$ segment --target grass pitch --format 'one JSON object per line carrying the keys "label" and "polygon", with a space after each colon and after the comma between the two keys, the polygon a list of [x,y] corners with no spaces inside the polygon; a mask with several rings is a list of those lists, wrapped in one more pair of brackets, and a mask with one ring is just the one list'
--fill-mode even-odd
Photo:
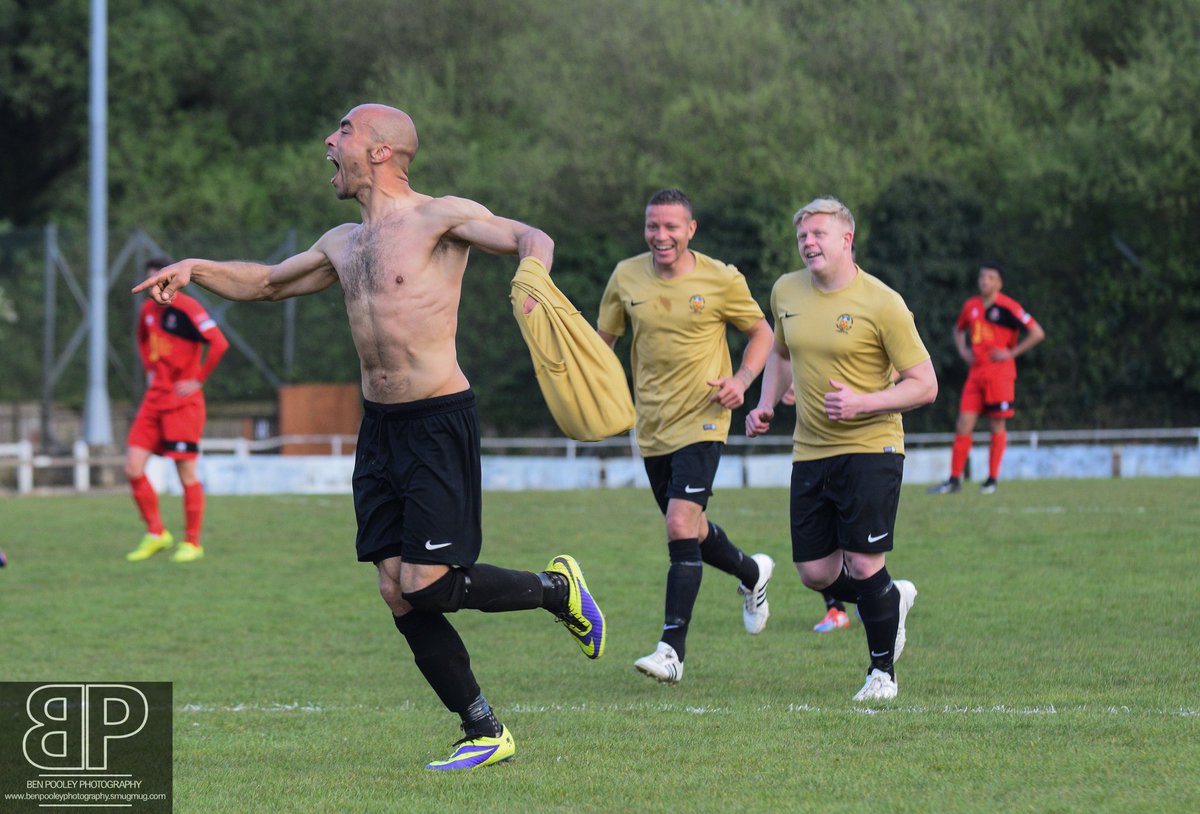
{"label": "grass pitch", "polygon": [[[466,610],[454,616],[486,696],[517,739],[517,759],[504,765],[450,776],[422,769],[427,760],[448,755],[458,725],[423,681],[376,590],[374,568],[355,563],[350,497],[210,497],[205,534],[206,560],[174,565],[162,554],[140,565],[123,560],[142,535],[128,496],[0,499],[0,543],[11,562],[0,574],[0,681],[173,681],[175,703],[175,811],[180,812],[777,812],[1188,812],[1200,810],[1200,583],[1197,578],[1200,502],[1196,480],[1005,482],[995,496],[930,496],[906,487],[889,571],[914,581],[920,593],[908,623],[908,646],[898,666],[899,699],[867,706],[852,703],[868,662],[861,626],[822,636],[810,631],[824,609],[788,566],[787,497],[783,490],[722,490],[711,500],[710,514],[746,552],[765,551],[779,564],[770,592],[772,620],[759,637],[744,634],[734,578],[706,568],[689,639],[686,679],[677,687],[658,686],[631,667],[659,638],[666,565],[660,518],[648,492],[630,490],[486,495],[484,562],[538,571],[558,552],[578,557],[612,632],[604,659],[591,663],[544,611],[491,615]],[[178,536],[179,498],[163,498],[164,517]]]}

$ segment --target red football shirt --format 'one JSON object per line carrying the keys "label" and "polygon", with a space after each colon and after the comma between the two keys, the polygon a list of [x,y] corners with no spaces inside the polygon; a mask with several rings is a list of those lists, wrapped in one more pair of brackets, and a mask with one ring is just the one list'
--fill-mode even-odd
{"label": "red football shirt", "polygon": [[1015,376],[1015,360],[1009,359],[997,362],[990,358],[989,351],[996,348],[1010,350],[1017,345],[1021,329],[1037,324],[1033,317],[1017,302],[1003,293],[997,293],[994,303],[985,307],[982,297],[977,295],[966,301],[956,323],[956,329],[965,332],[974,355],[973,367],[978,368],[994,366],[998,372],[1006,368]]}
{"label": "red football shirt", "polygon": [[[166,401],[175,400],[174,385],[179,381],[194,379],[204,382],[228,347],[228,342],[214,321],[199,302],[186,294],[178,293],[171,305],[161,306],[148,297],[143,304],[139,315],[137,335],[138,346],[144,367],[151,376],[146,397]],[[210,345],[207,357],[203,358],[203,346]]]}

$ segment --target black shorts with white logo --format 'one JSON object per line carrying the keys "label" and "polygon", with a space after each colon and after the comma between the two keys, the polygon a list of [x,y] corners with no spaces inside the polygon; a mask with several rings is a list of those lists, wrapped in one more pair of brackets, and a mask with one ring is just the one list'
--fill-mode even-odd
{"label": "black shorts with white logo", "polygon": [[790,514],[793,562],[805,562],[823,558],[838,550],[872,554],[891,551],[894,544],[894,530],[903,473],[904,456],[894,453],[861,453],[793,463],[791,481]]}
{"label": "black shorts with white logo", "polygon": [[680,499],[692,502],[706,508],[724,445],[720,442],[712,441],[691,444],[666,455],[646,457],[643,461],[655,499],[665,516],[669,499]]}
{"label": "black shorts with white logo", "polygon": [[481,545],[481,473],[478,414],[473,390],[404,404],[381,404],[365,401],[353,477],[353,496],[358,529],[356,545],[358,561],[376,562],[400,555],[405,562],[469,566],[477,560]]}

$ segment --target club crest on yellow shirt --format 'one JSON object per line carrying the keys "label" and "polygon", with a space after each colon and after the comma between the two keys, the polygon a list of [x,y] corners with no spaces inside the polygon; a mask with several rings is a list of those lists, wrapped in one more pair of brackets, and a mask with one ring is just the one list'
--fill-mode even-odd
{"label": "club crest on yellow shirt", "polygon": [[689,306],[692,311],[696,313],[702,312],[705,304],[704,296],[700,295],[693,295],[689,301]]}
{"label": "club crest on yellow shirt", "polygon": [[853,317],[848,314],[842,314],[837,317],[835,324],[837,331],[841,333],[848,333],[853,326]]}

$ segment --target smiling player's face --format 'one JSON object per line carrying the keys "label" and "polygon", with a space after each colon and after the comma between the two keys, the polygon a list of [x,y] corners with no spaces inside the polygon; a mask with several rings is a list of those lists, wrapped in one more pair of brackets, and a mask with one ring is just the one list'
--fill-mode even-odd
{"label": "smiling player's face", "polygon": [[667,270],[672,268],[682,259],[687,256],[689,242],[696,230],[696,223],[686,207],[679,203],[649,205],[646,210],[644,235],[647,244],[651,251],[656,270]]}
{"label": "smiling player's face", "polygon": [[850,250],[852,235],[845,227],[841,219],[825,213],[819,213],[805,216],[796,226],[798,249],[807,267],[813,271],[820,271],[834,267]]}

